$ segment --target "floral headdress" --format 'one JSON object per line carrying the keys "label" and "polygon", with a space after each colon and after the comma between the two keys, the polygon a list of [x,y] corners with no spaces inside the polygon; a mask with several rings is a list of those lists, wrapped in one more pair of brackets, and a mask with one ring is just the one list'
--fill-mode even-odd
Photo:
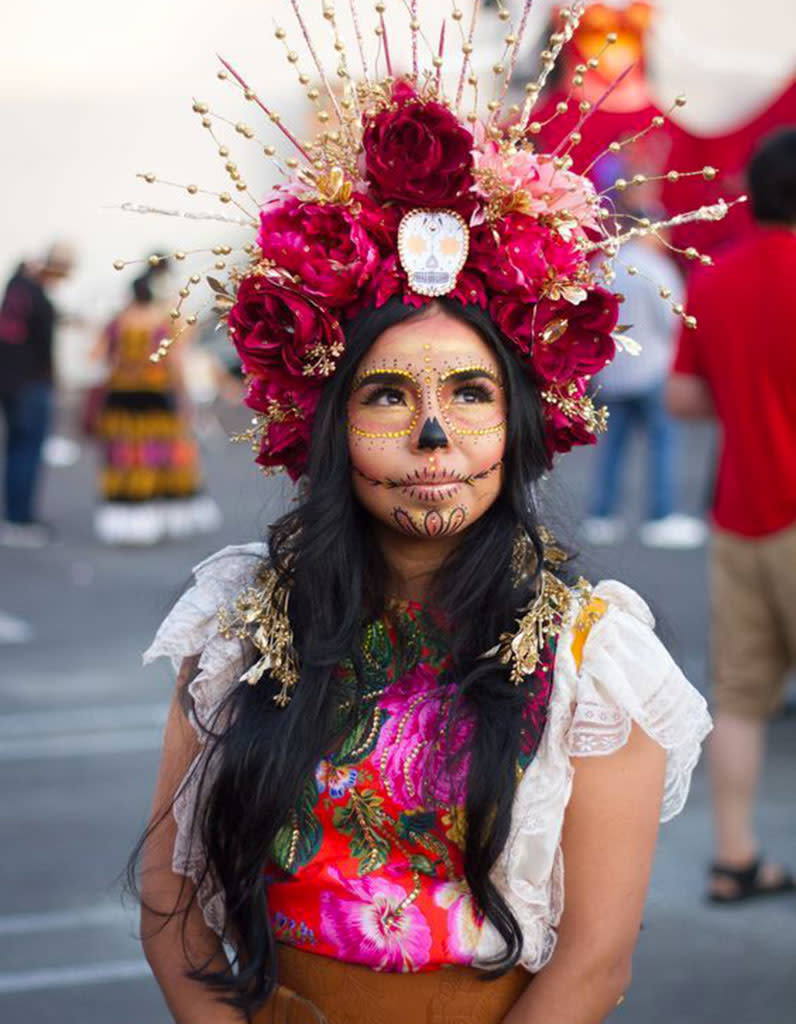
{"label": "floral headdress", "polygon": [[[310,98],[319,104],[320,131],[311,142],[301,142],[225,60],[218,76],[233,83],[285,135],[295,153],[278,165],[287,178],[262,202],[253,196],[215,133],[219,117],[198,101],[193,106],[218,145],[235,191],[214,193],[222,203],[237,205],[257,236],[244,247],[243,265],[230,265],[231,246],[215,247],[216,269],[227,271],[227,281],[207,277],[249,380],[245,402],[256,414],[250,433],[261,467],[286,469],[295,480],[305,469],[314,417],[323,388],[345,349],[345,324],[359,312],[396,296],[416,306],[443,294],[487,311],[539,388],[543,401],[549,455],[594,441],[606,420],[589,395],[589,379],[613,358],[618,347],[633,348],[618,326],[620,297],[610,291],[611,265],[624,241],[687,220],[721,219],[729,207],[723,202],[656,224],[640,221],[617,228],[608,193],[598,194],[588,178],[571,172],[571,153],[599,102],[578,99],[576,77],[570,102],[579,106],[579,122],[551,152],[536,152],[533,141],[541,126],[531,118],[533,106],[563,45],[572,37],[586,4],[578,1],[560,12],[560,23],[543,54],[540,76],[525,87],[525,101],[504,111],[532,3],[526,0],[516,28],[505,5],[498,3],[498,17],[508,25],[503,56],[493,67],[494,90],[484,118],[463,109],[466,85],[479,92],[472,51],[480,0],[467,20],[455,0],[425,69],[420,67],[417,0],[406,0],[412,44],[412,68],[403,76],[393,72],[383,2],[375,3],[379,55],[369,69],[356,0],[348,0],[362,73],[350,67],[332,3],[324,0],[323,15],[333,34],[340,90],[330,83],[297,1],[290,1],[319,83],[297,70]],[[446,88],[446,31],[460,34],[455,85]],[[177,326],[197,320],[183,306],[200,276],[193,274],[172,314]],[[275,29],[292,65],[300,63],[282,28]],[[236,132],[253,139],[251,127],[238,122]],[[716,176],[713,168],[684,173]],[[614,182],[616,190],[640,182]],[[688,325],[695,322],[676,306]],[[188,185],[189,194],[207,191]]]}

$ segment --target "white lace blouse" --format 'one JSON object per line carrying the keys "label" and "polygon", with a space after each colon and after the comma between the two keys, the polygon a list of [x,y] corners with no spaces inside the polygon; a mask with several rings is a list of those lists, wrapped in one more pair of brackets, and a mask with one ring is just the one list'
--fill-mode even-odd
{"label": "white lace blouse", "polygon": [[[665,786],[660,821],[671,819],[683,808],[702,743],[711,725],[704,699],[687,681],[653,631],[654,619],[647,605],[633,590],[616,581],[600,582],[593,594],[607,603],[607,611],[590,629],[579,670],[572,653],[572,630],[577,610],[574,606],[559,640],[548,719],[538,752],[520,782],[515,796],[510,837],[493,871],[493,878],[522,928],[524,945],[521,961],[529,971],[536,972],[552,957],[564,901],[564,866],[560,837],[573,779],[572,757],[608,755],[625,745],[634,722],[667,751]],[[206,723],[246,668],[247,652],[239,639],[226,639],[218,633],[217,609],[229,605],[250,582],[264,555],[264,546],[257,543],[222,549],[194,569],[195,584],[176,602],[144,656],[145,664],[160,656],[169,656],[176,671],[184,658],[199,655],[198,672],[189,686],[196,717]],[[197,880],[202,866],[202,851],[191,837],[191,817],[196,795],[190,772],[173,808],[178,828],[173,861],[174,871]],[[221,896],[206,879],[199,895],[207,923],[219,932],[224,917]],[[504,948],[488,921],[482,929],[475,962],[480,962]]]}

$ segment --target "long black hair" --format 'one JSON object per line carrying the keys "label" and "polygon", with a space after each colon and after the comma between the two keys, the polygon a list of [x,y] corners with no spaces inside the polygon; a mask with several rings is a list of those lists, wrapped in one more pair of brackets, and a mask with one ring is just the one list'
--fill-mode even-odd
{"label": "long black hair", "polygon": [[[384,611],[386,568],[378,545],[372,540],[369,518],[352,491],[345,404],[358,363],[385,329],[425,313],[395,299],[354,319],[348,327],[345,354],[323,393],[314,426],[306,489],[299,504],[271,527],[268,545],[270,562],[290,594],[289,613],[300,664],[300,678],[288,708],[280,709],[272,702],[276,684],[267,678],[256,686],[238,685],[222,710],[224,728],[209,724],[196,826],[211,877],[225,895],[227,937],[238,953],[229,971],[199,965],[190,973],[248,1015],[264,1001],[276,981],[276,946],[269,920],[267,882],[263,870],[278,831],[288,823],[307,780],[360,712],[356,699],[342,723],[336,667],[349,658],[361,686],[363,678],[361,643],[363,626]],[[543,555],[533,487],[548,465],[539,390],[490,319],[480,308],[440,298],[436,306],[475,329],[500,360],[509,407],[503,485],[493,505],[468,529],[436,575],[430,598],[451,625],[449,644],[457,695],[451,715],[468,714],[473,722],[465,806],[466,822],[465,873],[474,901],[505,942],[504,953],[491,964],[496,975],[517,964],[522,948],[521,928],[489,876],[509,833],[523,704],[528,695],[509,681],[507,668],[495,658],[483,658],[501,634],[512,629],[519,611],[535,593]],[[518,534],[526,535],[536,555],[536,567],[520,583],[512,571],[513,545]]]}

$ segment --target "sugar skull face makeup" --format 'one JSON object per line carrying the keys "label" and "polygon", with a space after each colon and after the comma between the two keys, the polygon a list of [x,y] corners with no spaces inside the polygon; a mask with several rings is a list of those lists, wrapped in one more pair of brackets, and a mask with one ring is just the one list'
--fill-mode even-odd
{"label": "sugar skull face makeup", "polygon": [[348,427],[354,491],[365,508],[385,525],[411,536],[430,538],[458,533],[477,520],[496,499],[502,484],[502,462],[505,448],[507,405],[498,358],[474,328],[439,310],[388,329],[375,342],[358,367],[348,400]]}

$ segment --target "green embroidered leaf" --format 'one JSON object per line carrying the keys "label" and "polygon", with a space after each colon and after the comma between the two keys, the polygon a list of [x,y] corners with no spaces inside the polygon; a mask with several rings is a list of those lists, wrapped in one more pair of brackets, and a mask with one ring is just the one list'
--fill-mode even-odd
{"label": "green embroidered leaf", "polygon": [[396,834],[399,839],[413,841],[420,835],[430,832],[434,827],[436,819],[434,812],[420,811],[422,812],[409,813],[405,812],[400,814],[396,827]]}
{"label": "green embroidered leaf", "polygon": [[339,749],[330,758],[333,765],[338,766],[359,763],[371,753],[377,744],[382,717],[381,711],[377,708],[372,708],[368,714],[362,717],[346,736]]}
{"label": "green embroidered leaf", "polygon": [[[298,867],[308,863],[314,858],[320,848],[322,837],[322,827],[314,811],[319,795],[316,781],[313,776],[307,781],[296,806],[293,818],[280,828],[275,837],[272,847],[271,856],[275,864],[286,871],[293,871]],[[296,831],[298,835],[293,848]]]}
{"label": "green embroidered leaf", "polygon": [[436,878],[437,872],[435,864],[426,856],[422,854],[415,854],[411,856],[410,861],[412,868],[422,874]]}
{"label": "green embroidered leaf", "polygon": [[361,876],[386,865],[391,849],[389,841],[382,833],[381,828],[388,820],[382,806],[384,800],[371,790],[366,790],[362,792],[351,791],[348,803],[344,806],[334,809],[333,824],[341,833],[350,837],[350,853],[359,863],[358,871]]}

